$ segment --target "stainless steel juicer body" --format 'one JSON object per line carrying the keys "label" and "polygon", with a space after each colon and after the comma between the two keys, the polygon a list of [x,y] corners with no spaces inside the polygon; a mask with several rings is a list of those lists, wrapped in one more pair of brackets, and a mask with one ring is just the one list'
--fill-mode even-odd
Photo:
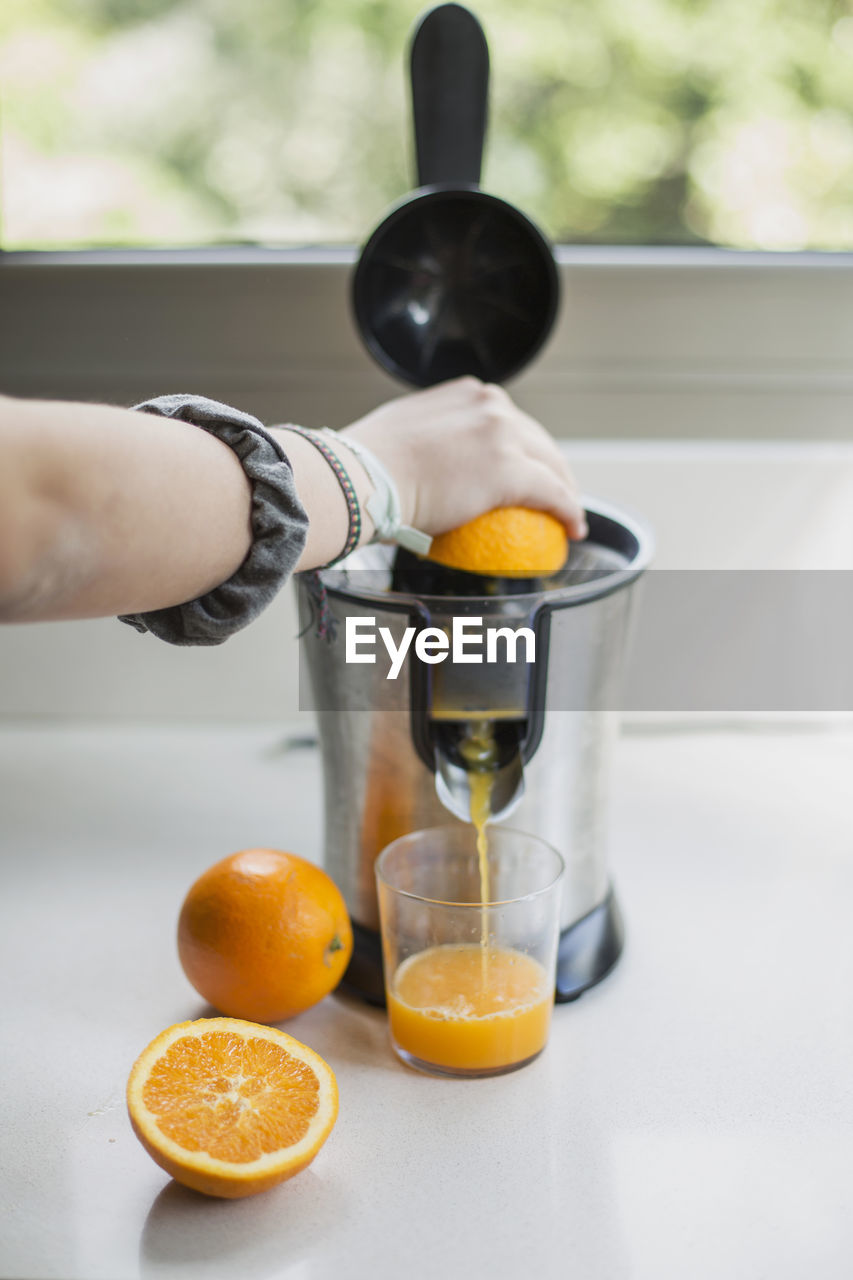
{"label": "stainless steel juicer body", "polygon": [[[587,922],[573,940],[585,953],[598,944],[588,934],[606,933],[605,955],[583,961],[584,974],[563,982],[565,999],[599,979],[618,955],[622,935],[607,872],[605,829],[609,748],[613,737],[634,584],[651,557],[651,535],[638,523],[602,503],[588,503],[589,541],[572,548],[571,566],[548,591],[494,597],[418,597],[390,590],[393,548],[371,547],[321,575],[333,636],[315,626],[316,604],[304,584],[300,592],[304,658],[319,726],[325,785],[325,866],[343,893],[357,932],[368,951],[379,924],[372,864],[387,843],[410,830],[446,823],[450,816],[439,798],[435,780],[466,721],[489,719],[499,727],[505,753],[517,753],[524,793],[512,812],[512,825],[542,837],[560,850],[567,864],[561,927],[567,950],[573,929]],[[409,656],[397,680],[386,679],[387,664],[347,663],[344,636],[347,618],[371,618],[398,642],[407,626],[436,626],[446,631],[456,616],[483,617],[502,625],[528,625],[536,634],[536,662],[428,666]],[[351,973],[351,985],[366,985]]]}

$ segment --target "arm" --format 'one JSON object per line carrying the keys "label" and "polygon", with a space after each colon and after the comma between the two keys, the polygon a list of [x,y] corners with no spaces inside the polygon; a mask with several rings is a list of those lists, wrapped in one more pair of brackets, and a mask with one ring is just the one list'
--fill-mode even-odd
{"label": "arm", "polygon": [[204,593],[231,576],[250,548],[249,487],[238,460],[228,447],[192,425],[107,406],[1,399],[0,404],[0,617],[10,621],[97,616],[176,604]]}
{"label": "arm", "polygon": [[[186,422],[105,406],[0,399],[0,619],[22,621],[139,613],[195,599],[227,580],[245,559],[251,543],[249,484],[234,453],[215,437]],[[467,378],[391,402],[340,433],[341,453],[363,506],[371,486],[359,461],[345,448],[348,432],[375,451],[398,481],[407,521],[435,534],[501,503],[518,502],[551,510],[566,523],[571,536],[583,536],[582,514],[568,469],[548,433],[517,410],[505,393]],[[291,462],[297,491],[310,517],[309,535],[298,568],[309,569],[326,563],[340,551],[348,528],[345,501],[333,473],[312,444],[284,428],[274,428]],[[366,517],[363,538],[373,533]]]}

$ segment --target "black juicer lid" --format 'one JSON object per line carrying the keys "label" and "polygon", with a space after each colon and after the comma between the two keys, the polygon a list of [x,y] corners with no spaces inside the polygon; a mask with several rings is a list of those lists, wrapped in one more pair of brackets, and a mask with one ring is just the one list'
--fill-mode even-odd
{"label": "black juicer lid", "polygon": [[475,16],[459,4],[443,4],[424,15],[413,35],[410,60],[419,189],[395,206],[365,244],[352,280],[352,302],[357,327],[370,354],[391,374],[420,388],[463,375],[474,375],[487,382],[503,382],[524,368],[541,348],[553,327],[559,301],[559,278],[551,247],[541,231],[514,206],[478,188],[486,123],[489,59],[485,36]]}

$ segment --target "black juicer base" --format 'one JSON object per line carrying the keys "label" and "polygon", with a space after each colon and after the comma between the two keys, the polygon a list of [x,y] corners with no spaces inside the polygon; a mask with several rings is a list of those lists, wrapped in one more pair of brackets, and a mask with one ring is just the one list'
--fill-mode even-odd
{"label": "black juicer base", "polygon": [[[611,887],[601,903],[561,933],[558,950],[557,975],[555,998],[557,1003],[566,1003],[574,1000],[607,976],[619,959],[624,945],[624,928],[621,912]],[[380,934],[353,921],[354,944],[352,957],[341,984],[341,989],[375,1006],[384,1007],[385,1003]]]}

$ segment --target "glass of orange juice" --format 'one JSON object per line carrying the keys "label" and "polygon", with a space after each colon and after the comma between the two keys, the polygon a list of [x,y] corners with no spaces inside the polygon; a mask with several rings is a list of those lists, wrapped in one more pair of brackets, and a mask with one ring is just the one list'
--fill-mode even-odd
{"label": "glass of orange juice", "polygon": [[392,842],[376,861],[386,993],[392,1046],[400,1058],[410,1065],[433,1074],[463,1077],[491,1076],[516,1069],[532,1061],[547,1043],[553,1002],[564,862],[559,853],[538,837],[502,827],[488,827],[488,852],[478,854],[475,828],[462,824],[415,831]]}

